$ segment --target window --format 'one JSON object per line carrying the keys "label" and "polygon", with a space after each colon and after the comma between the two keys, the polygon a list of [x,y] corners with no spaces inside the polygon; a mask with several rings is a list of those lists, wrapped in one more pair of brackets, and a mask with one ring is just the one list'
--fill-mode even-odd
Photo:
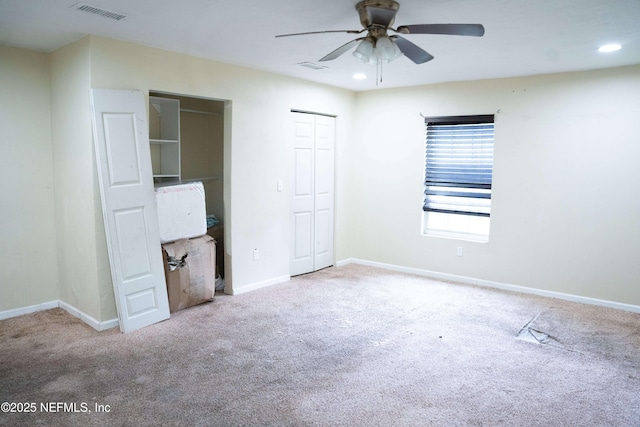
{"label": "window", "polygon": [[494,115],[477,115],[473,116],[438,117],[425,118],[426,132],[426,153],[424,213],[424,234],[488,241],[491,198],[493,159]]}

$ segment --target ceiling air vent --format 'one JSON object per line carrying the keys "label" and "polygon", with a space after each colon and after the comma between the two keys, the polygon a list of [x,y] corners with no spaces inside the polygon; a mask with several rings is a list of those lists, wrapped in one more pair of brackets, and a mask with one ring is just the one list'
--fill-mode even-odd
{"label": "ceiling air vent", "polygon": [[328,67],[316,64],[309,62],[302,62],[297,64],[297,65],[301,65],[300,66],[312,69],[317,70],[327,69]]}
{"label": "ceiling air vent", "polygon": [[119,21],[127,17],[127,15],[121,13],[110,11],[100,8],[82,3],[78,3],[74,5],[73,4],[72,8],[84,12],[89,13],[118,21]]}

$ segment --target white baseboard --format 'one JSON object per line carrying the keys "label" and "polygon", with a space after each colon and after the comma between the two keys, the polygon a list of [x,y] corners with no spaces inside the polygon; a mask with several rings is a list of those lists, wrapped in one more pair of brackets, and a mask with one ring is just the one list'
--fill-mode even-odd
{"label": "white baseboard", "polygon": [[355,258],[349,258],[348,259],[340,260],[341,261],[336,261],[335,265],[336,267],[340,267],[353,263],[357,263]]}
{"label": "white baseboard", "polygon": [[437,279],[446,280],[487,287],[559,299],[568,301],[617,309],[631,312],[640,313],[640,306],[605,300],[570,294],[503,283],[432,271],[364,260],[355,258],[351,258],[337,262],[336,266],[340,267],[351,263],[375,267],[395,271],[423,276]]}
{"label": "white baseboard", "polygon": [[33,313],[35,312],[47,310],[59,307],[59,301],[52,301],[34,305],[0,312],[0,320],[11,318]]}
{"label": "white baseboard", "polygon": [[0,312],[0,320],[11,318],[55,308],[60,308],[83,321],[98,331],[101,331],[113,328],[119,326],[119,322],[117,318],[101,322],[72,306],[62,301],[58,300],[21,308]]}
{"label": "white baseboard", "polygon": [[[517,292],[542,296],[586,304],[607,307],[631,312],[640,313],[640,306],[564,293],[520,286],[450,274],[359,259],[355,258],[349,258],[336,262],[336,268],[350,264],[358,264],[427,277]],[[16,317],[23,315],[55,308],[61,308],[83,321],[98,331],[102,331],[120,326],[117,318],[101,322],[65,302],[57,300],[16,309],[8,310],[0,312],[0,320]],[[231,295],[237,295],[281,283],[290,281],[289,274],[264,281],[232,289]]]}
{"label": "white baseboard", "polygon": [[288,275],[284,275],[267,280],[247,285],[237,288],[235,287],[231,290],[230,295],[237,295],[255,290],[262,288],[289,281],[291,277]]}
{"label": "white baseboard", "polygon": [[59,307],[75,317],[76,317],[83,321],[98,331],[103,331],[115,327],[119,326],[118,318],[100,322],[87,314],[68,304],[62,301],[59,301]]}

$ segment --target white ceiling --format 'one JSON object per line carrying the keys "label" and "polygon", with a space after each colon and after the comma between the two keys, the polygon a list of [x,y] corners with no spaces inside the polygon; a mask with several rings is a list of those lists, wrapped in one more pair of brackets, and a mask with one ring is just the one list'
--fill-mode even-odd
{"label": "white ceiling", "polygon": [[[430,23],[482,23],[486,32],[483,38],[433,35],[408,35],[404,36],[435,56],[434,60],[418,66],[405,57],[383,66],[381,83],[376,86],[376,66],[362,64],[349,52],[334,61],[319,63],[319,58],[359,35],[335,33],[276,38],[277,34],[329,30],[357,30],[361,28],[354,0],[89,0],[85,4],[128,15],[119,21],[81,12],[72,7],[79,2],[72,0],[0,0],[0,44],[50,52],[90,34],[123,40],[327,84],[356,91],[462,80],[472,80],[613,67],[640,63],[640,0],[399,0],[400,6],[394,26]],[[604,54],[596,52],[599,45],[614,42],[624,46],[619,52]],[[303,62],[327,65],[328,69],[314,70],[296,65]],[[356,80],[351,77],[357,72],[367,73],[368,79]]]}

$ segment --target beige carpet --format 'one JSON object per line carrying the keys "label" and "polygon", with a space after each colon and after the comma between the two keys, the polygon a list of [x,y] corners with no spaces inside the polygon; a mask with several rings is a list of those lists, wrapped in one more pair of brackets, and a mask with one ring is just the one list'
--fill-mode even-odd
{"label": "beige carpet", "polygon": [[0,321],[0,402],[14,402],[13,409],[35,403],[35,413],[0,413],[0,426],[146,426],[165,425],[206,426],[640,426],[640,314],[445,282],[351,264],[293,278],[290,282],[237,296],[218,295],[214,302],[175,313],[168,321],[125,335],[113,330],[99,333],[59,309]]}

